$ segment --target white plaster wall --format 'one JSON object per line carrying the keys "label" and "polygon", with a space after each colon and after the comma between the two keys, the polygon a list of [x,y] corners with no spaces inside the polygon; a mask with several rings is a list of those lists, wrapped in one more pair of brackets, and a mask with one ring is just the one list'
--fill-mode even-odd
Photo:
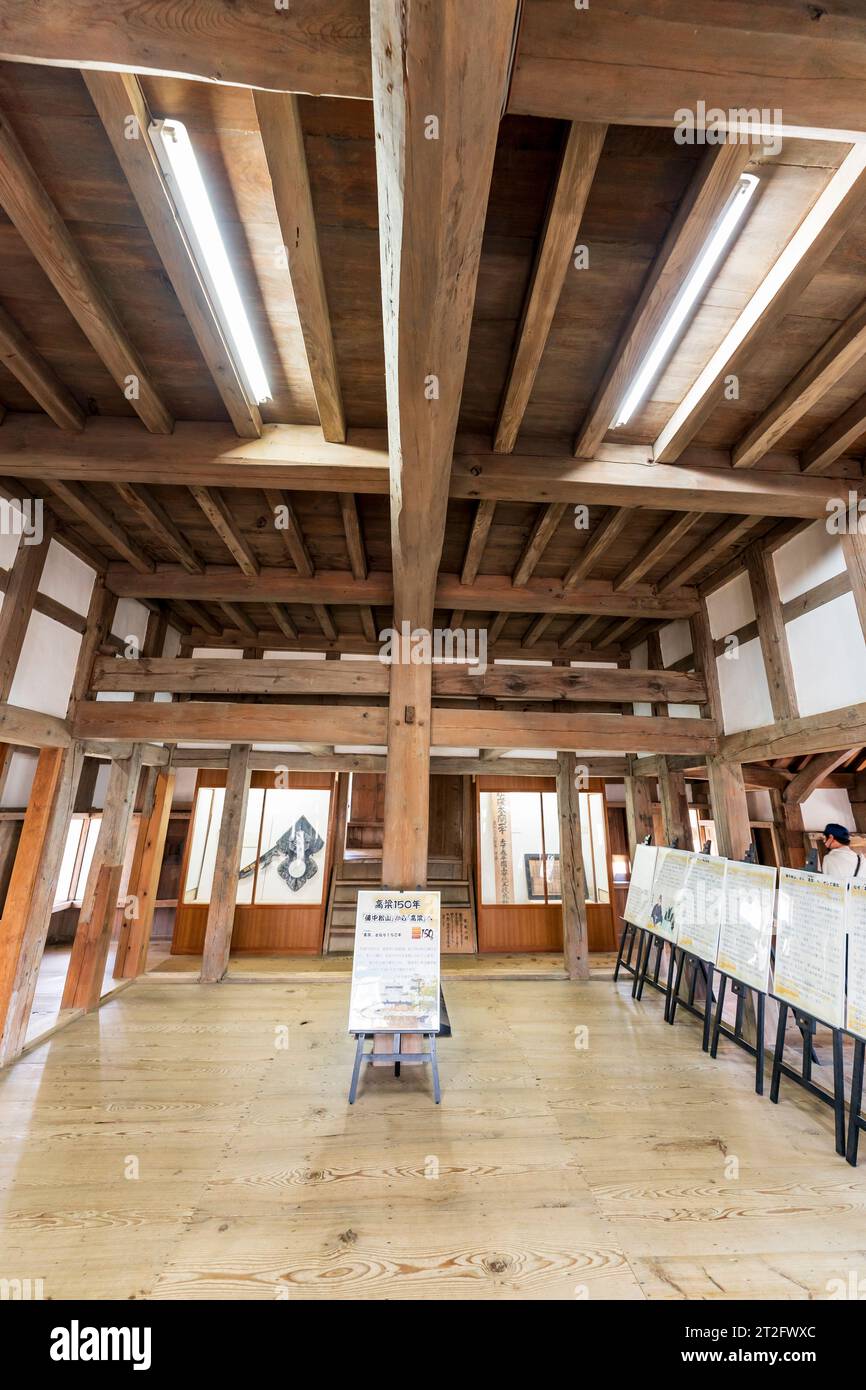
{"label": "white plaster wall", "polygon": [[121,598],[118,602],[110,633],[124,641],[131,637],[136,638],[140,647],[144,644],[148,618],[148,609],[136,599]]}
{"label": "white plaster wall", "polygon": [[690,624],[687,619],[680,619],[660,629],[659,635],[662,663],[666,668],[692,653],[692,640]]}
{"label": "white plaster wall", "polygon": [[11,755],[0,804],[5,809],[18,809],[25,808],[28,802],[39,755],[30,752],[16,750]]}
{"label": "white plaster wall", "polygon": [[94,569],[53,539],[50,544],[39,586],[39,592],[61,603],[81,615],[87,615],[94,582],[96,576]]}
{"label": "white plaster wall", "polygon": [[72,686],[81,639],[77,632],[37,612],[32,612],[10,694],[10,703],[65,718]]}
{"label": "white plaster wall", "polygon": [[793,620],[786,627],[799,711],[801,717],[866,701],[866,649],[853,596],[849,593]]}
{"label": "white plaster wall", "polygon": [[845,563],[838,535],[828,533],[824,521],[819,521],[776,551],[773,557],[781,601],[784,603],[813,588],[845,570]]}
{"label": "white plaster wall", "polygon": [[848,794],[844,789],[823,788],[814,792],[801,804],[805,831],[822,830],[828,822],[838,822],[853,831],[855,827]]}
{"label": "white plaster wall", "polygon": [[757,638],[738,646],[732,655],[716,658],[722,706],[724,732],[731,733],[772,723],[773,717],[770,695],[760,644]]}
{"label": "white plaster wall", "polygon": [[707,605],[711,635],[715,638],[723,637],[754,621],[755,611],[748,575],[744,572],[708,596]]}
{"label": "white plaster wall", "polygon": [[8,531],[0,531],[0,567],[8,569],[12,567],[17,553],[21,537]]}
{"label": "white plaster wall", "polygon": [[769,790],[761,788],[759,789],[748,789],[746,795],[750,818],[754,820],[769,821],[773,819],[771,798]]}

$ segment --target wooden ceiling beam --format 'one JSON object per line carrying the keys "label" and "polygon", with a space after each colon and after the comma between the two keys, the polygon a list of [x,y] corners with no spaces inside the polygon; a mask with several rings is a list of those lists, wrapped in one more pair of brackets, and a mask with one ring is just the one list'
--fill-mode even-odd
{"label": "wooden ceiling beam", "polygon": [[559,526],[566,511],[566,503],[552,503],[541,509],[512,576],[512,583],[517,587],[525,586],[532,576],[544,552]]}
{"label": "wooden ceiling beam", "polygon": [[[296,694],[386,694],[391,680],[389,666],[375,659],[364,661],[309,661],[294,659],[237,660],[217,657],[179,658],[140,658],[133,663],[102,655],[95,664],[92,688],[100,692],[223,694],[291,695]],[[578,701],[665,700],[677,703],[701,703],[705,694],[704,681],[694,674],[633,669],[530,667],[518,664],[492,664],[484,671],[465,663],[449,663],[433,667],[433,694],[440,697]]]}
{"label": "wooden ceiling beam", "polygon": [[855,748],[841,751],[829,751],[811,756],[805,767],[798,771],[784,789],[783,796],[784,801],[793,804],[800,804],[824,783],[825,779],[859,750]]}
{"label": "wooden ceiling beam", "polygon": [[265,605],[281,633],[291,641],[296,641],[298,637],[298,630],[282,605],[275,603],[270,603]]}
{"label": "wooden ceiling beam", "polygon": [[[272,489],[265,489],[265,499],[275,519],[275,525],[284,547],[300,575],[306,578],[312,577],[315,570],[296,512],[289,496],[280,490]],[[277,519],[279,513],[282,524],[278,524]]]}
{"label": "wooden ceiling beam", "polygon": [[[594,565],[625,526],[630,514],[628,508],[613,508],[608,510],[595,526],[591,536],[567,572],[562,582],[565,589],[570,589],[589,575]],[[525,636],[523,645],[530,647],[535,646],[554,619],[553,614],[541,614]]]}
{"label": "wooden ceiling beam", "polygon": [[663,593],[689,583],[698,572],[709,567],[719,556],[732,547],[750,530],[762,521],[759,516],[735,517],[724,523],[711,535],[701,542],[664,576],[656,585],[657,591]]}
{"label": "wooden ceiling beam", "polygon": [[257,637],[257,629],[248,616],[235,604],[228,602],[221,602],[220,605],[231,626],[241,633],[254,639]]}
{"label": "wooden ceiling beam", "polygon": [[845,234],[861,219],[866,200],[866,144],[853,146],[793,235],[655,441],[652,454],[658,463],[675,462],[722,399],[723,383],[730,374],[740,372],[759,342],[766,342],[778,324],[796,306],[804,290]]}
{"label": "wooden ceiling beam", "polygon": [[496,507],[496,501],[479,501],[476,507],[461,573],[461,582],[466,585],[473,584],[477,576],[493,520]]}
{"label": "wooden ceiling beam", "polygon": [[550,199],[517,334],[507,381],[500,406],[493,447],[496,452],[509,453],[513,451],[526,410],[568,269],[573,257],[575,243],[600,156],[607,129],[604,124],[572,123],[565,141],[554,189]]}
{"label": "wooden ceiling beam", "polygon": [[338,636],[337,630],[327,606],[320,604],[313,604],[313,611],[317,621],[325,638],[332,642],[337,640]]}
{"label": "wooden ceiling beam", "polygon": [[[240,437],[259,437],[263,429],[258,404],[251,399],[222,328],[157,155],[150,134],[151,115],[138,79],[133,74],[84,70],[83,77],[122,170],[140,210],[162,264],[235,429]],[[136,138],[129,138],[130,118],[135,122]]]}
{"label": "wooden ceiling beam", "polygon": [[688,532],[702,518],[700,513],[683,513],[673,520],[669,518],[655,531],[648,541],[620,572],[613,582],[615,591],[622,592],[633,588]]}
{"label": "wooden ceiling beam", "polygon": [[151,73],[261,89],[369,99],[371,95],[369,32],[369,5],[363,0],[292,0],[285,8],[263,7],[258,0],[199,0],[192,8],[186,0],[164,0],[158,7],[136,6],[115,11],[98,0],[68,0],[49,26],[43,16],[14,0],[1,0],[0,15],[0,58],[63,67]]}
{"label": "wooden ceiling beam", "polygon": [[[42,482],[51,478],[91,482],[135,482],[154,487],[191,485],[226,488],[278,488],[312,492],[388,494],[387,438],[383,431],[350,431],[346,445],[328,444],[317,426],[267,425],[260,440],[239,440],[231,426],[180,422],[170,437],[142,434],[135,421],[90,417],[80,433],[60,432],[42,415],[13,414],[0,427],[0,474]],[[646,446],[603,445],[595,460],[576,460],[569,454],[530,451],[519,455],[497,455],[457,438],[449,490],[451,498],[475,501],[563,502],[573,504],[780,517],[826,518],[827,502],[838,495],[839,480],[774,470],[732,470],[726,451],[689,450],[677,465],[654,464]]]}
{"label": "wooden ceiling beam", "polygon": [[66,224],[39,179],[16,136],[5,113],[0,113],[0,202],[19,233],[28,251],[35,257],[117,385],[150,431],[170,435],[174,421],[114,308],[73,239]]}
{"label": "wooden ceiling beam", "polygon": [[[319,571],[309,579],[278,567],[266,567],[253,574],[239,573],[232,566],[208,566],[204,574],[191,574],[178,566],[161,565],[145,578],[123,565],[110,565],[106,576],[110,589],[121,597],[171,600],[178,597],[202,601],[275,602],[302,604],[390,606],[394,596],[392,577],[388,572],[371,571],[365,580],[356,580],[346,571]],[[473,612],[584,613],[610,617],[631,616],[667,620],[690,615],[698,605],[697,591],[686,587],[659,597],[651,584],[634,583],[627,594],[620,593],[610,581],[588,580],[567,590],[557,580],[533,579],[518,587],[507,576],[485,576],[469,587],[461,584],[459,575],[439,574],[433,596],[436,608]]]}
{"label": "wooden ceiling beam", "polygon": [[297,96],[285,91],[264,92],[255,91],[254,101],[297,309],[321,425],[325,440],[343,443],[346,437],[346,425],[335,350],[325,287],[298,100]]}
{"label": "wooden ceiling beam", "polygon": [[369,571],[369,567],[356,499],[353,493],[339,493],[339,503],[351,570],[355,580],[365,580]]}
{"label": "wooden ceiling beam", "polygon": [[803,473],[821,473],[854,446],[866,431],[866,395],[863,395],[846,410],[838,419],[834,421],[808,446],[801,453],[801,465]]}
{"label": "wooden ceiling beam", "polygon": [[733,467],[752,467],[781,441],[794,424],[812,409],[866,354],[866,301],[864,301],[834,332],[738,441],[732,452]]}
{"label": "wooden ceiling beam", "polygon": [[248,542],[240,530],[224,500],[215,489],[192,485],[189,490],[205,516],[236,561],[244,576],[254,578],[259,572],[259,566]]}
{"label": "wooden ceiling beam", "polygon": [[[204,740],[256,741],[381,747],[386,739],[387,713],[385,706],[306,704],[259,704],[191,700],[182,702],[90,701],[79,704],[72,722],[72,737],[81,740],[135,742],[157,740],[169,743]],[[433,708],[431,738],[435,746],[467,748],[521,748],[626,751],[636,749],[696,755],[716,750],[717,736],[709,720],[583,713],[577,708],[567,713],[450,708]],[[38,724],[43,736],[69,737],[65,723],[46,716],[29,716],[31,740]]]}
{"label": "wooden ceiling beam", "polygon": [[163,507],[144,486],[120,482],[115,485],[118,495],[125,504],[189,573],[203,573],[203,564]]}
{"label": "wooden ceiling beam", "polygon": [[[774,6],[756,25],[754,0],[727,0],[723,13],[683,9],[682,0],[659,0],[637,8],[628,0],[607,0],[603,7],[590,5],[576,26],[571,6],[543,0],[525,5],[519,48],[509,96],[509,111],[551,118],[668,127],[681,123],[681,110],[732,111],[729,120],[736,124],[738,111],[780,110],[786,134],[820,137],[821,127],[835,127],[835,139],[864,128],[859,96],[866,77],[866,19],[857,7],[845,13],[845,26],[831,26],[815,21],[830,17],[786,5]],[[747,137],[761,145],[753,126]]]}
{"label": "wooden ceiling beam", "polygon": [[575,456],[582,458],[593,458],[609,430],[617,410],[648,351],[651,347],[753,153],[747,144],[730,143],[708,147],[677,210],[672,223],[647,277],[629,321],[618,342],[575,441]]}
{"label": "wooden ceiling beam", "polygon": [[759,761],[852,748],[866,744],[866,703],[787,719],[776,720],[773,724],[725,736],[720,739],[720,754],[724,759],[738,761]]}
{"label": "wooden ceiling beam", "polygon": [[18,379],[32,397],[61,429],[78,431],[84,428],[85,414],[74,397],[5,309],[0,306],[0,363]]}
{"label": "wooden ceiling beam", "polygon": [[198,628],[203,632],[214,637],[221,637],[222,629],[204,608],[199,604],[185,600],[175,600],[173,606],[190,624],[192,629]]}
{"label": "wooden ceiling beam", "polygon": [[129,564],[134,572],[142,575],[152,573],[155,565],[149,555],[130,539],[115,517],[78,483],[55,481],[49,484],[54,494],[94,531],[101,543],[111,549]]}

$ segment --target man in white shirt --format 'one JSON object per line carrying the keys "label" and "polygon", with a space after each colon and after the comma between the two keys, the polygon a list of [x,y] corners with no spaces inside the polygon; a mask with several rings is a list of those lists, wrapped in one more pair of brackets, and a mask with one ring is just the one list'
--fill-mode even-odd
{"label": "man in white shirt", "polygon": [[850,834],[847,828],[837,823],[828,823],[823,833],[825,849],[821,867],[821,873],[839,879],[866,877],[866,858],[853,850],[850,846]]}

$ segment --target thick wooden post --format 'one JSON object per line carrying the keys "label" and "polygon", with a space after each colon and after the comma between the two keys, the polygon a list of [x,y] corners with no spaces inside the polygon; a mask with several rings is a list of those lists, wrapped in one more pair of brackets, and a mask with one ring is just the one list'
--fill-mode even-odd
{"label": "thick wooden post", "polygon": [[229,961],[244,829],[250,781],[251,744],[233,744],[229,752],[227,779],[207,921],[200,981],[207,983],[219,982],[225,975]]}
{"label": "thick wooden post", "polygon": [[584,871],[577,782],[577,760],[574,752],[560,752],[557,779],[560,839],[560,870],[562,894],[563,948],[566,969],[570,979],[589,979],[588,938]]}
{"label": "thick wooden post", "polygon": [[774,718],[778,720],[796,718],[799,713],[785,625],[772,556],[756,543],[747,551],[747,565],[755,609],[757,626],[768,682]]}
{"label": "thick wooden post", "polygon": [[803,868],[806,862],[808,844],[803,820],[802,807],[796,803],[786,802],[781,791],[772,788],[770,793],[773,816],[781,844],[783,861],[788,867]]}
{"label": "thick wooden post", "polygon": [[[429,0],[371,0],[370,23],[388,429],[395,626],[432,633],[435,587],[444,536],[453,451],[466,364],[487,203],[501,115],[505,101],[518,7],[514,0],[488,0],[482,5],[429,4]],[[396,890],[426,883],[429,804],[430,665],[398,662],[391,669],[382,882]]]}
{"label": "thick wooden post", "polygon": [[388,757],[386,774],[382,874],[383,885],[394,889],[412,889],[426,884],[429,828],[430,724],[432,668],[429,663],[418,665],[399,663],[392,665],[388,722]]}
{"label": "thick wooden post", "polygon": [[666,757],[658,756],[658,782],[664,838],[669,846],[676,838],[679,849],[688,849],[692,847],[692,833],[683,771],[670,769]]}
{"label": "thick wooden post", "polygon": [[634,861],[635,849],[648,835],[652,837],[654,832],[651,787],[649,778],[627,775],[624,780],[627,828],[630,860]]}
{"label": "thick wooden post", "polygon": [[135,745],[131,757],[112,761],[99,833],[83,897],[62,999],[62,1007],[92,1009],[98,1004],[116,915],[125,854],[142,761],[142,745]]}
{"label": "thick wooden post", "polygon": [[158,769],[156,777],[152,803],[147,814],[142,814],[127,895],[128,906],[121,927],[113,973],[114,979],[135,978],[145,969],[174,790],[175,774],[171,769]]}
{"label": "thick wooden post", "polygon": [[716,850],[719,855],[734,860],[742,860],[751,842],[751,832],[746,790],[741,765],[733,762],[725,762],[714,756],[707,756],[706,762],[708,777],[710,804],[716,836]]}
{"label": "thick wooden post", "polygon": [[696,672],[704,677],[707,690],[707,702],[700,707],[702,717],[713,718],[721,731],[723,717],[717,659],[714,651],[706,600],[702,599],[701,608],[690,618],[694,662]]}
{"label": "thick wooden post", "polygon": [[19,1054],[24,1044],[51,915],[78,780],[83,760],[79,744],[63,749],[45,748],[40,754],[0,925],[0,1066]]}
{"label": "thick wooden post", "polygon": [[0,614],[0,702],[8,700],[29,623],[52,536],[53,527],[47,517],[39,544],[27,544],[22,536],[9,574]]}

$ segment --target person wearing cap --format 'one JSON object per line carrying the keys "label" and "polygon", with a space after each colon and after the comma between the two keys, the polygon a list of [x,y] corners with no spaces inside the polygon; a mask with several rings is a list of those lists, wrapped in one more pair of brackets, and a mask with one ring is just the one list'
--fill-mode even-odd
{"label": "person wearing cap", "polygon": [[847,828],[838,823],[828,823],[825,827],[823,834],[825,850],[820,871],[829,876],[840,879],[860,878],[861,865],[865,867],[863,857],[850,847],[850,834]]}

